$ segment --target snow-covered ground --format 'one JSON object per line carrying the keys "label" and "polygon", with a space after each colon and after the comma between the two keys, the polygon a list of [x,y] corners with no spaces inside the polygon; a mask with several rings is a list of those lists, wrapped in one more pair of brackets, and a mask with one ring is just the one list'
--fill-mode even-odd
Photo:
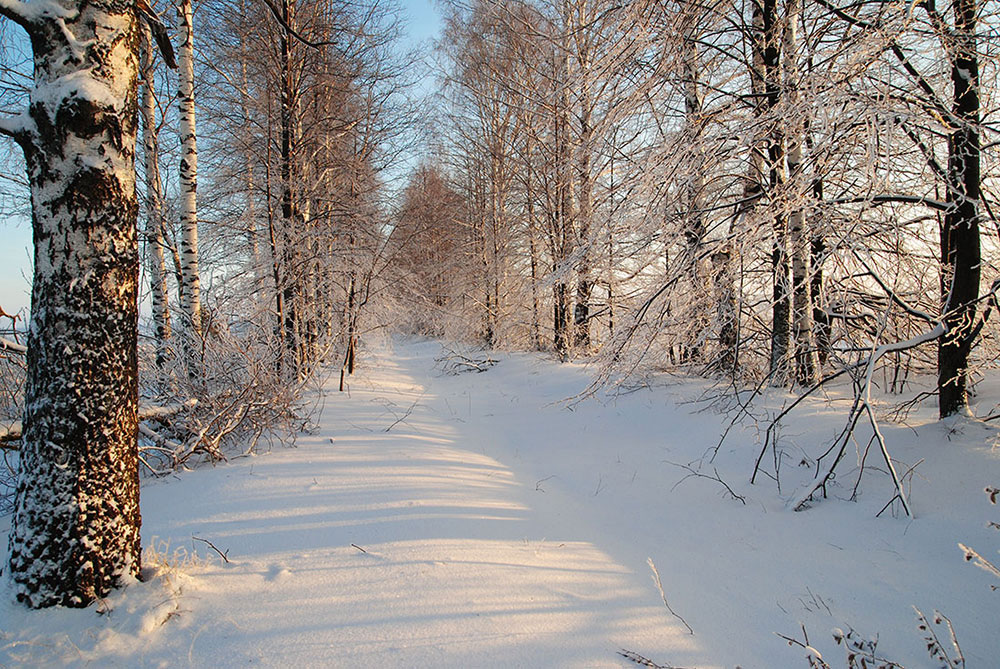
{"label": "snow-covered ground", "polygon": [[[893,493],[873,454],[857,503],[847,501],[854,483],[853,452],[829,498],[798,514],[785,505],[814,472],[808,465],[843,425],[846,403],[806,402],[782,430],[782,491],[767,479],[752,486],[747,481],[760,448],[754,426],[731,433],[711,465],[704,457],[726,425],[723,416],[690,403],[707,388],[703,382],[683,381],[565,404],[588,384],[587,370],[526,354],[499,355],[499,364],[481,374],[444,375],[434,360],[443,352],[438,342],[398,342],[355,379],[348,395],[328,390],[315,432],[299,437],[298,446],[144,484],[142,529],[153,580],[131,584],[95,609],[28,612],[0,593],[0,666],[314,666],[469,667],[636,666],[621,651],[668,667],[806,667],[802,648],[788,646],[776,633],[802,638],[801,624],[832,667],[844,666],[844,654],[830,635],[835,627],[879,638],[878,651],[910,667],[932,666],[911,607],[950,616],[969,667],[998,667],[1000,593],[991,591],[992,577],[963,561],[959,541],[996,557],[1000,534],[985,527],[1000,515],[983,494],[984,486],[1000,484],[1000,452],[993,449],[995,429],[972,421],[936,423],[932,406],[914,412],[908,425],[883,425],[901,473],[920,462],[906,479],[917,519],[877,513]],[[687,476],[701,462],[701,473],[722,478],[745,503],[735,499],[715,479]]]}

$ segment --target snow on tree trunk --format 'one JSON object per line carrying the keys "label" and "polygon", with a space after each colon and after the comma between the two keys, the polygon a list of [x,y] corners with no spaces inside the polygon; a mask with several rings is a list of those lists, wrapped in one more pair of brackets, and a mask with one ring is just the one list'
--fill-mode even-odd
{"label": "snow on tree trunk", "polygon": [[[700,38],[699,15],[691,11],[683,11],[679,21],[679,29],[682,39],[682,72],[685,113],[685,129],[688,134],[691,148],[690,159],[682,188],[683,226],[682,230],[686,244],[686,260],[691,266],[692,295],[700,295],[708,282],[704,268],[697,258],[706,234],[705,216],[701,213],[704,184],[705,157],[698,141],[702,123],[702,101],[699,89],[699,63],[698,42]],[[684,350],[685,357],[690,361],[700,360],[701,356],[700,340],[703,332],[708,326],[707,310],[698,307],[692,313],[692,341]]]}
{"label": "snow on tree trunk", "polygon": [[197,372],[202,327],[199,264],[197,195],[197,151],[194,88],[194,67],[193,22],[191,0],[180,0],[177,8],[181,41],[178,51],[179,79],[178,89],[181,150],[182,154],[179,168],[181,237],[179,247],[181,270],[179,293],[182,318],[181,335],[185,358],[190,374],[195,376]]}
{"label": "snow on tree trunk", "polygon": [[[813,336],[813,302],[809,278],[810,268],[811,241],[803,203],[793,202],[791,211],[788,216],[788,229],[792,253],[791,263],[792,277],[792,329],[794,341],[795,371],[795,381],[808,387],[818,380],[819,362]],[[785,95],[788,112],[787,152],[788,178],[796,187],[804,183],[802,151],[806,125],[800,120],[800,85],[797,29],[801,13],[801,0],[787,0],[786,5],[786,18],[784,30],[784,53]]]}
{"label": "snow on tree trunk", "polygon": [[558,84],[559,90],[554,117],[555,127],[554,133],[556,164],[556,247],[559,253],[553,260],[553,269],[558,279],[554,287],[554,347],[561,360],[568,361],[571,342],[569,295],[569,287],[565,277],[560,275],[567,270],[560,265],[571,253],[570,245],[574,235],[574,193],[571,164],[572,159],[569,141],[570,105],[568,88],[569,70],[568,47],[566,43],[569,37],[564,36],[556,72],[560,79]]}
{"label": "snow on tree trunk", "polygon": [[156,365],[162,368],[170,357],[169,344],[171,329],[164,250],[164,232],[163,209],[158,156],[158,132],[156,122],[155,91],[154,75],[155,71],[151,40],[147,34],[143,44],[141,68],[142,82],[141,112],[143,124],[143,143],[145,170],[146,213],[145,234],[149,266],[149,277],[151,292],[151,307],[156,345]]}
{"label": "snow on tree trunk", "polygon": [[981,276],[981,253],[979,227],[980,182],[981,178],[979,128],[979,67],[976,44],[977,4],[975,0],[957,0],[954,5],[955,19],[955,51],[951,75],[953,86],[953,113],[960,124],[949,137],[948,200],[950,207],[941,230],[941,249],[943,308],[946,333],[939,339],[938,352],[939,380],[939,413],[942,418],[969,410],[967,388],[969,359],[976,334],[977,301]]}
{"label": "snow on tree trunk", "polygon": [[[280,89],[280,173],[282,193],[281,198],[281,227],[283,282],[281,287],[284,310],[283,336],[285,351],[286,371],[299,379],[303,378],[302,361],[302,348],[299,333],[301,286],[299,272],[294,269],[300,265],[301,250],[297,246],[298,242],[294,234],[301,216],[296,185],[298,174],[296,162],[297,154],[299,99],[296,71],[293,55],[291,37],[283,31],[279,38],[281,72]],[[295,29],[295,3],[290,0],[282,0],[281,15],[284,24]]]}
{"label": "snow on tree trunk", "polygon": [[140,522],[137,456],[137,293],[139,265],[134,160],[136,131],[139,34],[133,2],[105,0],[61,4],[44,0],[28,3],[0,0],[0,13],[28,30],[34,50],[34,83],[28,112],[2,129],[17,138],[25,150],[32,200],[35,259],[23,437],[14,514],[10,534],[9,569],[17,599],[33,607],[60,605],[82,607],[107,594],[124,576],[138,574],[140,566]]}
{"label": "snow on tree trunk", "polygon": [[[786,214],[773,204],[775,196],[784,190],[787,179],[785,160],[785,140],[779,125],[775,122],[768,147],[769,179],[770,198],[773,211],[772,274],[772,316],[770,362],[771,383],[776,386],[786,385],[790,381],[788,353],[791,347],[791,309],[789,284],[788,223]],[[772,113],[779,107],[781,94],[780,43],[781,28],[776,0],[762,0],[763,59],[765,99],[768,110]]]}
{"label": "snow on tree trunk", "polygon": [[575,53],[578,64],[579,107],[578,180],[576,240],[580,258],[577,264],[577,285],[574,310],[574,344],[585,354],[591,346],[590,319],[590,300],[594,285],[591,265],[590,238],[593,221],[593,195],[594,181],[593,176],[594,132],[592,120],[594,105],[590,71],[592,66],[590,25],[591,21],[586,2],[577,7],[576,20],[579,26],[575,31],[574,37]]}

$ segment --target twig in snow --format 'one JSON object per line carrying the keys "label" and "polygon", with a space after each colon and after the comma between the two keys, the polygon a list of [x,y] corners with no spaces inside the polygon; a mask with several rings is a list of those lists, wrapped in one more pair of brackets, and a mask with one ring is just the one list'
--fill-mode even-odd
{"label": "twig in snow", "polygon": [[652,559],[647,557],[647,563],[652,570],[654,582],[668,611],[676,618],[682,622],[690,634],[694,635],[693,629],[690,626],[684,619],[674,611],[668,602],[664,591],[659,573]]}
{"label": "twig in snow", "polygon": [[830,665],[824,660],[820,652],[810,645],[804,625],[802,624],[803,642],[795,638],[778,633],[775,634],[786,641],[789,646],[798,646],[806,652],[806,659],[811,669],[831,669]]}
{"label": "twig in snow", "polygon": [[350,545],[363,553],[367,554],[367,551],[363,548],[353,543]]}
{"label": "twig in snow", "polygon": [[387,433],[394,427],[400,423],[404,421],[410,416],[420,400],[422,399],[425,393],[421,393],[421,394],[410,406],[405,412],[402,416],[399,417],[383,431]]}
{"label": "twig in snow", "polygon": [[918,622],[918,628],[923,634],[927,650],[933,659],[939,662],[946,667],[965,668],[965,660],[950,620],[937,611],[934,612],[934,625],[940,625],[944,622],[949,632],[950,641],[956,657],[952,658],[945,647],[938,638],[933,628],[921,611],[914,606],[913,608],[917,616]]}
{"label": "twig in snow", "polygon": [[225,563],[230,563],[227,556],[228,554],[228,549],[224,552],[220,551],[211,541],[197,537],[192,535],[192,539],[195,540],[200,541],[206,544],[217,553],[221,556]]}
{"label": "twig in snow", "polygon": [[[967,562],[971,562],[976,566],[1000,579],[1000,569],[989,560],[985,558],[975,550],[959,542],[958,546],[964,553],[964,558]],[[998,586],[990,586],[995,590]]]}
{"label": "twig in snow", "polygon": [[595,490],[593,494],[595,497],[602,491],[603,487],[603,476],[599,474],[599,479]]}
{"label": "twig in snow", "polygon": [[555,475],[551,475],[536,481],[536,486],[535,490],[545,493],[546,491],[541,487],[541,483],[542,483],[555,477]]}
{"label": "twig in snow", "polygon": [[689,466],[668,461],[663,461],[669,464],[684,469],[690,473],[673,485],[671,491],[686,480],[693,477],[698,478],[703,478],[717,482],[723,486],[732,499],[739,501],[743,504],[746,505],[745,497],[738,494],[720,477],[717,468],[713,467],[714,476],[707,475]]}
{"label": "twig in snow", "polygon": [[672,665],[664,665],[658,664],[647,658],[635,652],[624,649],[620,649],[617,654],[633,662],[638,665],[644,666],[653,669],[684,669],[684,668]]}

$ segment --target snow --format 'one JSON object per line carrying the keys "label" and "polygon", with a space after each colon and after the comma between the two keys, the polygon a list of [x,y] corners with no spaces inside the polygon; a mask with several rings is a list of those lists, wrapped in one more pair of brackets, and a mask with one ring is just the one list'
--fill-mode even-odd
{"label": "snow", "polygon": [[[540,666],[635,667],[625,656],[684,667],[805,667],[803,647],[791,647],[776,633],[802,640],[800,623],[808,630],[810,651],[839,667],[845,652],[833,640],[833,629],[854,630],[863,639],[878,636],[878,653],[914,668],[930,664],[911,606],[949,616],[970,667],[993,666],[1000,650],[995,624],[998,602],[991,575],[966,563],[959,542],[993,559],[1000,536],[984,526],[998,515],[982,490],[1000,480],[994,428],[963,418],[935,422],[933,405],[917,409],[906,426],[883,421],[882,430],[901,472],[920,462],[906,482],[916,519],[876,513],[894,493],[888,474],[868,464],[857,503],[848,502],[857,472],[845,464],[830,497],[797,514],[787,504],[815,474],[809,464],[843,424],[849,405],[838,393],[800,405],[782,431],[782,493],[770,482],[748,484],[759,449],[754,426],[731,434],[703,474],[719,475],[746,503],[734,500],[717,481],[687,475],[717,443],[726,419],[693,401],[709,387],[704,381],[676,379],[659,386],[565,403],[588,385],[588,369],[527,354],[491,354],[500,362],[482,374],[443,375],[434,359],[443,353],[436,342],[397,341],[394,349],[369,360],[346,394],[329,384],[315,430],[299,437],[298,446],[144,483],[142,506],[147,583],[132,583],[91,610],[26,611],[0,592],[0,665],[139,666]],[[979,396],[996,398],[1000,387],[986,385]],[[776,393],[774,407],[789,397]]]}

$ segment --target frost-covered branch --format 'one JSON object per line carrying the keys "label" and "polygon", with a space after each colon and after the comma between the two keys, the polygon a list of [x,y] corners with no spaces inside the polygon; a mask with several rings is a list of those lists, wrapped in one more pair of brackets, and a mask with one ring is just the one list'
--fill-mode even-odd
{"label": "frost-covered branch", "polygon": [[23,144],[35,128],[34,122],[25,111],[12,116],[0,117],[0,135],[8,136],[23,145]]}
{"label": "frost-covered branch", "polygon": [[814,479],[793,502],[792,506],[796,511],[804,509],[814,494],[825,487],[833,477],[837,466],[843,457],[854,429],[863,412],[868,415],[880,445],[881,450],[892,475],[897,494],[908,516],[913,516],[900,480],[896,473],[870,407],[873,376],[877,362],[888,353],[905,351],[935,340],[947,333],[944,323],[939,323],[934,328],[908,340],[876,347],[864,361],[865,372],[861,387],[851,411],[847,429],[843,431],[829,451],[821,459],[837,449],[837,455],[824,471],[817,461],[817,474]]}
{"label": "frost-covered branch", "polygon": [[827,205],[852,204],[868,204],[874,206],[885,204],[907,204],[922,205],[937,211],[946,212],[954,209],[954,204],[932,198],[900,194],[885,194],[883,195],[862,196],[831,199],[823,202]]}
{"label": "frost-covered branch", "polygon": [[937,321],[933,316],[911,306],[901,298],[897,294],[883,279],[861,255],[857,250],[853,250],[853,255],[861,264],[869,275],[882,289],[893,303],[894,303],[910,315],[920,319],[927,323],[933,323]]}
{"label": "frost-covered branch", "polygon": [[5,351],[23,355],[27,353],[27,347],[16,342],[0,337],[0,352]]}
{"label": "frost-covered branch", "polygon": [[69,9],[54,0],[36,0],[32,2],[24,2],[20,0],[0,0],[0,16],[7,18],[19,25],[32,35],[37,31],[37,27],[46,20],[64,20],[72,18],[77,15],[77,10]]}

